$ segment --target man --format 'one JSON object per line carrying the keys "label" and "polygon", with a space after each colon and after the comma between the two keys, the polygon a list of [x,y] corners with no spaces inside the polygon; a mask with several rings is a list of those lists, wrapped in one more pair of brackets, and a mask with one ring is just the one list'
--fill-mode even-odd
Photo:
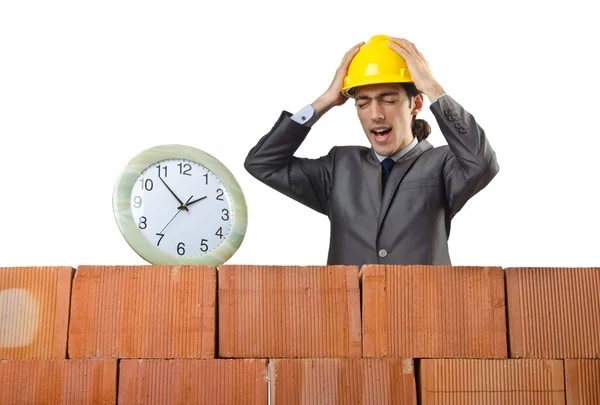
{"label": "man", "polygon": [[[283,111],[275,125],[250,151],[244,164],[247,171],[266,185],[329,217],[331,234],[327,265],[398,264],[451,265],[448,244],[451,220],[473,196],[487,186],[499,171],[495,153],[474,117],[449,95],[433,77],[428,63],[414,45],[405,39],[389,37],[388,46],[405,61],[412,83],[379,83],[357,86],[344,93],[354,97],[359,119],[372,148],[357,146],[336,146],[318,160],[293,156],[316,121],[332,108],[344,104],[348,98],[341,92],[351,62],[364,43],[357,44],[345,54],[328,90],[313,102],[295,115]],[[430,108],[448,145],[434,148],[426,139],[430,129],[425,122],[414,118],[423,108],[424,95],[431,101]]]}

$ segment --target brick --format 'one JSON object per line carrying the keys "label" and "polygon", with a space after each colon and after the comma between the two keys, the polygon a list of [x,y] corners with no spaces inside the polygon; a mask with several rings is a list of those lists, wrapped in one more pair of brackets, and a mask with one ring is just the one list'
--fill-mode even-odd
{"label": "brick", "polygon": [[507,268],[506,273],[508,317],[510,348],[510,358],[536,358],[541,359],[550,358],[600,358],[600,272],[600,268]]}
{"label": "brick", "polygon": [[216,335],[216,268],[208,266],[189,266],[79,266],[73,282],[73,296],[70,322],[68,351],[70,358],[214,358]]}
{"label": "brick", "polygon": [[420,368],[420,397],[422,405],[467,405],[471,404],[502,405],[506,404],[517,405],[540,405],[544,404],[559,405],[565,405],[565,391],[563,361],[559,360],[506,359],[499,360],[469,359],[426,359],[421,361]]}
{"label": "brick", "polygon": [[363,357],[444,358],[507,358],[507,345],[503,271],[500,267],[427,266],[367,265],[361,268],[363,308],[362,320],[363,334]]}
{"label": "brick", "polygon": [[67,337],[72,276],[74,269],[70,267],[8,267],[0,269],[0,359],[65,359],[67,350]]}
{"label": "brick", "polygon": [[0,405],[49,405],[62,404],[69,405],[90,404],[117,405],[117,360],[109,359],[95,359],[57,360],[14,360],[0,361]]}
{"label": "brick", "polygon": [[269,363],[271,405],[320,405],[333,404],[356,405],[417,405],[416,386],[412,359],[364,359],[348,358],[346,359],[275,359]]}
{"label": "brick", "polygon": [[242,359],[185,359],[163,360],[155,359],[153,360],[122,360],[120,364],[119,389],[119,404],[153,405],[198,404],[225,405],[268,405],[268,380],[266,360]]}
{"label": "brick", "polygon": [[358,268],[353,266],[280,266],[223,265],[218,268],[218,316],[219,357],[230,358],[333,357],[361,357],[360,314],[360,294],[358,282]]}
{"label": "brick", "polygon": [[567,405],[596,405],[600,404],[600,360],[578,359],[565,359],[565,380],[567,400]]}

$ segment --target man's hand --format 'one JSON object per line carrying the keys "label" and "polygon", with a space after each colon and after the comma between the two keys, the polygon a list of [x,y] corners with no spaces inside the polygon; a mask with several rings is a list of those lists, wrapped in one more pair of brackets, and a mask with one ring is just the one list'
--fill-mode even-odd
{"label": "man's hand", "polygon": [[325,93],[312,103],[312,106],[317,114],[321,116],[327,112],[327,111],[335,106],[339,106],[345,103],[347,99],[341,92],[344,83],[344,79],[347,74],[348,67],[353,58],[365,42],[360,42],[347,51],[335,73],[332,83]]}
{"label": "man's hand", "polygon": [[414,44],[405,39],[401,38],[390,37],[391,43],[387,45],[399,54],[406,61],[409,72],[414,83],[417,89],[422,92],[432,101],[445,93],[444,89],[434,78],[432,74],[428,63]]}

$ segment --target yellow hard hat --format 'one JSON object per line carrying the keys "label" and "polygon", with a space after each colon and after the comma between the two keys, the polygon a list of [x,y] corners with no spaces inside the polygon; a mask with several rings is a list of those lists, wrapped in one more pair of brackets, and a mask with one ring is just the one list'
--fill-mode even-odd
{"label": "yellow hard hat", "polygon": [[405,60],[395,51],[387,46],[391,41],[389,35],[376,35],[371,37],[368,43],[362,45],[360,49],[351,62],[348,68],[347,75],[344,79],[344,85],[342,89],[342,93],[349,98],[353,97],[353,89],[358,86],[381,83],[412,82]]}

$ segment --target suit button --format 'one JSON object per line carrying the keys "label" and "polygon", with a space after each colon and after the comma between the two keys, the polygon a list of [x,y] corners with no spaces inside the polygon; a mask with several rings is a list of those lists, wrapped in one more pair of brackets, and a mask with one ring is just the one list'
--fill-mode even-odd
{"label": "suit button", "polygon": [[450,121],[454,121],[455,117],[454,119],[454,116],[450,116],[452,115],[448,116],[448,120]]}
{"label": "suit button", "polygon": [[443,112],[448,116],[451,116],[453,113],[451,110],[447,109]]}
{"label": "suit button", "polygon": [[465,128],[461,128],[458,130],[462,133],[466,133],[467,132]]}
{"label": "suit button", "polygon": [[379,252],[379,256],[383,258],[387,256],[387,251],[385,249],[381,249]]}

